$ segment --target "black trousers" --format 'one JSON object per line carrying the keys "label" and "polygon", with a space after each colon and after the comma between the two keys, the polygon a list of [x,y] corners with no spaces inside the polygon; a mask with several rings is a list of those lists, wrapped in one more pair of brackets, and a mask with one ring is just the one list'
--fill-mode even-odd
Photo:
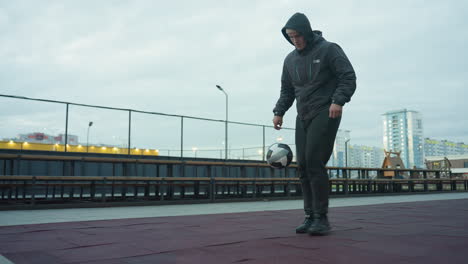
{"label": "black trousers", "polygon": [[329,118],[329,113],[328,108],[322,111],[312,119],[306,120],[301,120],[298,116],[296,119],[296,131],[295,135],[296,145],[296,151],[298,166],[302,188],[304,203],[304,208],[306,215],[319,214],[325,214],[328,212],[329,198],[329,177],[325,166],[329,159],[332,153],[336,136],[341,118]]}

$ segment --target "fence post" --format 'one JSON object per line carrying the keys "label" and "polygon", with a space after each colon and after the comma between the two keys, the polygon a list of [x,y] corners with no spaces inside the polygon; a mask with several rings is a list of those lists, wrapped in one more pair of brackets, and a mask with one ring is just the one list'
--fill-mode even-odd
{"label": "fence post", "polygon": [[344,186],[344,191],[345,195],[348,195],[349,193],[349,184],[348,179],[349,181],[348,173],[347,169],[342,169],[342,172],[345,180],[344,184],[343,188]]}
{"label": "fence post", "polygon": [[183,152],[184,144],[183,140],[184,130],[183,125],[184,127],[184,118],[185,117],[181,116],[181,132],[180,145],[181,143],[180,148],[181,152],[180,157],[182,160],[183,158]]}
{"label": "fence post", "polygon": [[66,106],[66,114],[65,131],[65,137],[64,148],[64,152],[67,152],[68,136],[68,125],[69,109],[69,103],[67,103]]}
{"label": "fence post", "polygon": [[90,192],[91,200],[94,200],[95,196],[95,182],[93,179],[91,182],[90,188]]}
{"label": "fence post", "polygon": [[[31,204],[34,205],[35,205],[35,188],[36,180],[36,176],[34,176],[33,175],[32,180],[31,191],[32,189],[31,196]],[[17,199],[17,194],[15,198]]]}
{"label": "fence post", "polygon": [[207,175],[209,179],[210,177],[209,190],[209,198],[212,203],[215,199],[216,186],[214,185],[216,184],[215,181],[212,171],[212,168],[209,164],[207,167]]}
{"label": "fence post", "polygon": [[[107,183],[107,178],[105,177],[104,176],[102,180],[103,182],[102,186],[104,186],[101,189],[101,202],[106,202]],[[96,193],[96,186],[94,181],[93,180],[94,188],[94,193]]]}
{"label": "fence post", "polygon": [[428,187],[427,176],[427,172],[425,171],[423,171],[424,187],[424,191],[427,192],[428,192]]}
{"label": "fence post", "polygon": [[441,176],[440,178],[440,173],[441,172],[437,171],[434,173],[436,174],[437,184],[437,191],[442,191],[443,189],[443,185],[441,179],[440,181]]}
{"label": "fence post", "polygon": [[131,155],[131,118],[132,110],[129,110],[129,115],[128,132],[128,155]]}
{"label": "fence post", "polygon": [[180,175],[181,177],[185,177],[185,165],[183,152],[184,146],[183,137],[184,139],[184,118],[185,117],[181,116],[181,141],[180,139],[181,145],[181,154],[180,158],[181,162],[180,167]]}
{"label": "fence post", "polygon": [[264,154],[265,150],[265,125],[262,126],[263,130],[263,138],[262,153],[262,161],[265,161],[265,152]]}

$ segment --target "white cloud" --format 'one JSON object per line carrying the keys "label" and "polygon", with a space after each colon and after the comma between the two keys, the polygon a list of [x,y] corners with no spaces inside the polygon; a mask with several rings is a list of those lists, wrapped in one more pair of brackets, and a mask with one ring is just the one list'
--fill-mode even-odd
{"label": "white cloud", "polygon": [[[160,1],[56,1],[40,3],[34,1],[2,2],[0,6],[0,93],[76,102],[188,115],[220,119],[224,118],[224,96],[215,88],[215,84],[221,84],[229,94],[231,120],[271,124],[271,110],[279,95],[280,76],[283,59],[293,47],[281,36],[280,29],[294,12],[300,11],[308,15],[314,29],[322,30],[325,38],[341,45],[354,65],[358,78],[358,89],[350,104],[345,107],[345,115],[341,127],[352,131],[355,144],[381,145],[381,114],[392,109],[411,108],[425,115],[425,136],[444,135],[438,124],[457,124],[457,129],[447,130],[447,137],[461,138],[468,142],[465,131],[468,123],[465,116],[453,116],[454,109],[464,109],[464,98],[468,97],[468,93],[464,86],[467,82],[466,70],[468,58],[465,45],[468,40],[466,12],[467,4],[461,2],[415,1],[347,1],[280,1],[273,4],[269,1],[246,1],[174,1],[169,3]],[[285,126],[294,127],[294,106],[286,115]],[[0,137],[4,136],[6,130],[0,129]]]}

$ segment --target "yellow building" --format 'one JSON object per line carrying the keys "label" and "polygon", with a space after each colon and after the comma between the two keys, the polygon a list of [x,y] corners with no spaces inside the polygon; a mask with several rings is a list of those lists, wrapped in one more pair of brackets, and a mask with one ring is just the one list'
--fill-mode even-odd
{"label": "yellow building", "polygon": [[[65,152],[65,144],[45,144],[41,143],[17,142],[11,140],[9,141],[0,141],[0,149],[30,150],[41,151],[46,151]],[[86,153],[111,154],[129,154],[128,148],[120,148],[112,146],[98,146],[90,145],[89,147],[80,145],[75,145],[67,144],[67,152]],[[156,149],[148,149],[130,148],[130,155],[139,155],[158,156],[160,152]]]}

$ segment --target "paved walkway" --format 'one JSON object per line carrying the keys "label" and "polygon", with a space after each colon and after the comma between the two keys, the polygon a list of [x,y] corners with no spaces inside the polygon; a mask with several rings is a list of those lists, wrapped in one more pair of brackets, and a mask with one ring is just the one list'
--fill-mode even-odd
{"label": "paved walkway", "polygon": [[[281,200],[279,201],[241,202],[225,203],[203,204],[175,205],[143,206],[118,207],[98,208],[58,209],[0,211],[0,226],[63,222],[133,218],[189,215],[212,214],[231,213],[301,209],[303,208],[302,200]],[[336,198],[330,199],[330,207],[338,207],[393,203],[439,200],[462,199],[468,199],[468,192],[462,192],[458,193],[426,194],[401,195]]]}
{"label": "paved walkway", "polygon": [[468,263],[468,254],[465,248],[468,243],[468,193],[453,193],[449,194],[434,194],[331,199],[330,219],[334,229],[330,236],[316,237],[294,233],[294,229],[303,219],[302,204],[300,200],[286,201],[134,207],[113,208],[12,211],[0,211],[0,263],[224,263],[370,263]]}

